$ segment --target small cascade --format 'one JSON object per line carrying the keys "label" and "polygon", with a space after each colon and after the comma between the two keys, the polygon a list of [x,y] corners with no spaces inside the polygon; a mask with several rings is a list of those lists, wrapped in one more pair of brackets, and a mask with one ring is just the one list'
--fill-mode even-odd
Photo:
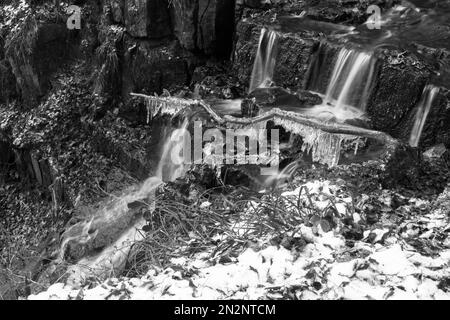
{"label": "small cascade", "polygon": [[273,80],[274,70],[276,62],[277,48],[277,34],[275,31],[264,28],[261,31],[257,53],[254,64],[250,82],[249,93],[253,91],[257,88],[269,87]]}
{"label": "small cascade", "polygon": [[266,186],[277,187],[281,185],[290,179],[298,169],[300,165],[298,161],[294,161],[289,164],[283,169],[275,174],[271,176],[268,176],[264,183]]}
{"label": "small cascade", "polygon": [[427,85],[424,89],[416,111],[414,123],[410,136],[409,142],[410,146],[414,147],[418,147],[423,130],[425,124],[432,105],[435,99],[439,92],[439,88],[432,85]]}
{"label": "small cascade", "polygon": [[[179,154],[185,147],[184,143],[192,143],[189,141],[185,141],[185,133],[187,132],[187,128],[189,124],[189,122],[186,118],[181,126],[181,127],[173,131],[166,137],[161,156],[156,172],[156,176],[163,181],[173,181],[182,176],[185,172],[185,164],[182,159],[175,159],[183,156]],[[179,152],[175,156],[173,155],[175,152]]]}
{"label": "small cascade", "polygon": [[184,121],[182,125],[168,134],[163,146],[160,161],[157,168],[156,176],[150,177],[138,187],[134,187],[123,195],[109,200],[91,219],[75,224],[64,233],[64,239],[60,251],[60,260],[64,260],[64,255],[68,246],[87,249],[93,247],[97,237],[101,239],[110,238],[112,242],[99,253],[94,255],[84,257],[74,265],[68,268],[68,283],[74,286],[80,286],[87,277],[94,276],[99,277],[117,275],[125,266],[126,260],[133,244],[142,240],[144,236],[141,230],[146,223],[145,219],[139,214],[130,209],[130,204],[151,205],[155,198],[155,192],[163,181],[172,181],[184,174],[184,164],[180,163],[173,163],[172,154],[183,148],[184,140],[180,139],[188,126],[188,121]]}
{"label": "small cascade", "polygon": [[331,47],[327,41],[321,41],[318,48],[314,54],[312,58],[310,66],[308,72],[308,80],[306,84],[306,89],[316,93],[320,93],[324,94],[326,92],[328,79],[330,78],[333,67],[333,63],[335,55],[335,48]]}
{"label": "small cascade", "polygon": [[[330,119],[335,118],[341,121],[354,118],[363,118],[366,110],[367,99],[370,93],[375,67],[376,60],[372,54],[368,52],[359,51],[352,49],[342,48],[338,55],[325,92],[321,92],[324,96],[323,103],[308,110],[304,114],[320,118]],[[325,76],[329,74],[329,70],[328,66],[324,61],[329,59],[329,54],[325,44],[318,48],[324,53],[319,52],[312,66],[312,72],[319,74],[310,76],[309,89],[323,91],[320,84]]]}
{"label": "small cascade", "polygon": [[336,108],[341,109],[349,106],[354,107],[360,110],[365,111],[366,104],[371,84],[375,66],[375,62],[371,53],[355,51],[357,50],[342,48],[339,54],[325,95],[325,103],[333,104]]}

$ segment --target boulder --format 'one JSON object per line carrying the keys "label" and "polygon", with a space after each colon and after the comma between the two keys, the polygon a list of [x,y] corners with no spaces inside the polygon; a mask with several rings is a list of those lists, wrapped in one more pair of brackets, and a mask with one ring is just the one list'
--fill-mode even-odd
{"label": "boulder", "polygon": [[379,65],[372,91],[368,99],[367,110],[368,115],[372,121],[374,129],[384,131],[396,136],[402,136],[401,127],[402,122],[411,110],[413,110],[420,100],[422,92],[430,76],[428,69],[422,62],[415,57],[410,55],[403,57],[396,49],[388,52],[384,52],[379,58]]}

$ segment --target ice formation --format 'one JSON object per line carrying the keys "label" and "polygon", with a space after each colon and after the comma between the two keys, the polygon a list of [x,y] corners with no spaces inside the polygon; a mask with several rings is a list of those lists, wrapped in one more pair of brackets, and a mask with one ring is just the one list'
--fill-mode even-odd
{"label": "ice formation", "polygon": [[175,115],[182,110],[195,104],[195,100],[191,102],[185,99],[173,97],[143,96],[145,97],[147,112],[147,117],[146,122],[149,123],[150,119],[154,118],[156,115],[161,114]]}
{"label": "ice formation", "polygon": [[300,135],[303,139],[302,151],[312,154],[312,161],[326,164],[331,167],[336,166],[339,162],[342,142],[355,140],[359,138],[358,136],[343,134],[338,134],[328,133],[312,127],[300,124],[290,120],[279,117],[275,117],[274,120],[275,124],[281,126],[288,131],[294,134]]}

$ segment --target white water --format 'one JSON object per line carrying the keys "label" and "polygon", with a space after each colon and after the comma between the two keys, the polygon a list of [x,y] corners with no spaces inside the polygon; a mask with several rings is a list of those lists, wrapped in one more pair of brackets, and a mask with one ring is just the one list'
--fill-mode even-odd
{"label": "white water", "polygon": [[[180,151],[184,150],[184,143],[190,143],[190,141],[184,141],[184,135],[187,129],[189,123],[186,118],[181,126],[181,127],[173,131],[166,137],[161,156],[156,172],[157,177],[164,181],[173,181],[182,176],[185,172],[185,164],[183,161],[183,155],[179,154]],[[172,156],[174,152],[178,152],[176,159]]]}
{"label": "white water", "polygon": [[365,115],[367,99],[369,95],[375,68],[375,59],[371,53],[344,48],[339,52],[324,98],[323,103],[307,111],[308,115],[314,116],[328,120],[334,118],[341,121],[354,118],[361,118]]}
{"label": "white water", "polygon": [[273,78],[274,70],[276,62],[277,46],[276,44],[277,40],[277,35],[274,31],[264,28],[261,31],[257,53],[254,64],[250,82],[249,93],[253,91],[258,88],[270,87]]}
{"label": "white water", "polygon": [[439,88],[432,85],[427,85],[424,89],[421,99],[417,107],[417,111],[416,111],[414,124],[411,132],[409,142],[410,146],[414,147],[418,147],[423,130],[425,124],[433,102],[439,92]]}
{"label": "white water", "polygon": [[300,165],[299,166],[299,162],[295,161],[289,164],[283,169],[282,170],[277,172],[273,175],[267,177],[264,182],[264,185],[269,186],[273,188],[278,187],[289,180],[298,169]]}
{"label": "white water", "polygon": [[[168,135],[164,143],[159,164],[155,176],[150,177],[139,186],[122,196],[112,200],[100,210],[97,213],[91,220],[76,225],[66,231],[69,236],[72,230],[74,234],[66,238],[61,247],[61,259],[69,241],[76,241],[79,243],[85,243],[91,240],[98,235],[98,229],[107,224],[114,224],[114,229],[123,228],[124,230],[116,241],[94,256],[84,257],[74,265],[68,268],[67,272],[68,276],[67,283],[73,286],[77,287],[83,284],[86,279],[93,276],[104,278],[112,276],[118,276],[125,266],[127,258],[133,244],[144,239],[145,234],[141,231],[146,222],[142,215],[135,218],[123,218],[131,214],[128,204],[138,201],[143,202],[151,206],[155,199],[155,191],[161,185],[163,180],[168,180],[172,181],[184,174],[184,164],[172,164],[172,155],[175,150],[182,150],[183,139],[179,139],[189,123],[185,121],[182,126]],[[98,228],[95,233],[89,233],[89,229]],[[116,226],[121,223],[130,223],[132,225]]]}
{"label": "white water", "polygon": [[360,52],[343,48],[340,52],[328,86],[325,98],[326,103],[330,103],[339,109],[348,106],[355,107],[365,112],[366,103],[374,70],[373,59],[371,54],[366,52]]}

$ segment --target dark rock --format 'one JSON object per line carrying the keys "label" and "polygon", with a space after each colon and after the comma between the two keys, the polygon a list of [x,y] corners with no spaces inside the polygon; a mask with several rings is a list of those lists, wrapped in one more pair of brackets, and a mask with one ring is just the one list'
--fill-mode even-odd
{"label": "dark rock", "polygon": [[307,90],[298,90],[295,94],[300,102],[300,103],[303,108],[311,107],[316,105],[320,105],[322,102],[322,98],[318,95],[311,92]]}
{"label": "dark rock", "polygon": [[433,102],[424,127],[419,145],[423,147],[429,147],[441,143],[450,148],[450,90],[441,87],[438,96]]}
{"label": "dark rock", "polygon": [[11,99],[16,97],[16,81],[9,63],[5,58],[4,60],[0,60],[0,102],[7,102]]}
{"label": "dark rock", "polygon": [[385,52],[381,59],[381,65],[378,72],[372,92],[368,99],[367,110],[368,116],[372,121],[374,129],[390,133],[395,136],[399,136],[399,125],[408,113],[416,106],[420,99],[424,87],[430,76],[429,72],[423,64],[414,57],[402,57],[401,61],[397,59],[399,52],[395,51]]}
{"label": "dark rock", "polygon": [[33,105],[47,92],[50,87],[50,76],[67,57],[70,52],[70,44],[67,44],[68,36],[68,30],[65,24],[47,23],[39,23],[30,18],[22,29],[15,32],[21,32],[21,35],[10,35],[11,38],[6,42],[6,56],[12,68],[12,71],[16,79],[18,88],[24,101],[29,105]]}
{"label": "dark rock", "polygon": [[134,37],[141,38],[145,37],[152,38],[160,38],[168,36],[172,33],[170,19],[169,4],[167,0],[125,0],[124,14],[125,18],[125,25],[129,34]]}
{"label": "dark rock", "polygon": [[257,116],[259,112],[259,108],[257,104],[256,103],[256,99],[254,98],[250,99],[246,98],[248,99],[243,99],[241,103],[241,112],[242,116],[247,117],[253,117]]}
{"label": "dark rock", "polygon": [[110,0],[111,13],[113,21],[117,23],[124,23],[124,11],[125,5],[124,0]]}
{"label": "dark rock", "polygon": [[257,104],[267,108],[273,107],[295,109],[302,109],[311,107],[322,103],[322,99],[316,94],[310,92],[306,90],[297,90],[297,92],[292,92],[288,90],[278,87],[272,87],[270,88],[258,88],[251,93],[248,97],[254,98]]}
{"label": "dark rock", "polygon": [[119,106],[119,116],[125,119],[134,125],[139,125],[139,124],[143,125],[147,124],[147,108],[145,102],[142,98],[137,97],[133,97],[124,103]]}
{"label": "dark rock", "polygon": [[[305,76],[309,67],[313,52],[318,47],[319,41],[315,36],[304,34],[279,33],[278,40],[278,46],[274,76],[274,81],[277,86],[292,88],[294,89],[303,88],[306,80]],[[248,86],[250,82],[250,78],[254,62],[257,52],[260,34],[265,22],[248,19],[244,19],[238,23],[236,34],[237,40],[234,55],[234,70],[242,84]]]}
{"label": "dark rock", "polygon": [[352,125],[358,127],[362,128],[366,128],[368,129],[371,127],[369,121],[364,119],[360,119],[354,118],[356,119],[348,119],[344,121],[344,123]]}
{"label": "dark rock", "polygon": [[171,89],[189,84],[190,74],[190,69],[189,65],[191,57],[189,53],[180,48],[177,41],[157,43],[147,40],[134,40],[126,37],[125,43],[125,47],[123,71],[122,77],[123,87],[122,91],[125,96],[130,92],[145,92],[152,94],[155,92],[159,94],[165,89]]}
{"label": "dark rock", "polygon": [[106,99],[109,97],[114,97],[120,94],[121,82],[121,72],[123,63],[122,58],[124,32],[123,28],[112,26],[106,26],[99,34],[99,40],[101,43],[100,47],[96,49],[96,57],[99,64],[99,69],[96,75],[94,88],[94,92],[100,95]]}
{"label": "dark rock", "polygon": [[[149,158],[145,146],[147,141],[145,139],[138,144],[134,143],[130,143],[130,139],[135,139],[130,132],[123,132],[123,129],[119,128],[99,128],[92,133],[94,134],[93,143],[95,151],[118,162],[126,171],[134,177],[140,180],[144,180],[155,166],[153,158]],[[133,131],[130,128],[129,131]]]}
{"label": "dark rock", "polygon": [[234,28],[234,0],[181,0],[173,2],[172,10],[174,31],[182,47],[188,50],[208,54],[215,54],[226,57],[231,52]]}
{"label": "dark rock", "polygon": [[325,93],[326,91],[335,66],[337,56],[342,47],[340,44],[335,43],[328,41],[322,40],[315,50],[312,58],[311,59],[311,63],[305,77],[305,88],[316,92]]}
{"label": "dark rock", "polygon": [[367,20],[370,14],[366,12],[369,5],[376,5],[382,9],[386,9],[390,8],[395,4],[401,2],[396,0],[354,0],[332,1],[332,2],[324,0],[308,0],[305,2],[306,14],[309,18],[336,23],[342,23],[356,25],[363,23]]}

